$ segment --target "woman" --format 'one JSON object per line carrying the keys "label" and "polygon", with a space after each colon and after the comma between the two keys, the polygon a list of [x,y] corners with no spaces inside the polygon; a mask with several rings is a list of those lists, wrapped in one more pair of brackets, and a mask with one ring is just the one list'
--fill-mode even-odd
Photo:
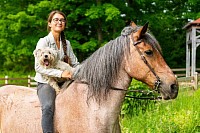
{"label": "woman", "polygon": [[[53,77],[65,78],[68,79],[72,77],[72,71],[68,70],[63,71],[56,69],[48,68],[50,69],[45,69],[40,66],[36,58],[35,59],[35,70],[36,72],[35,79],[38,83],[37,89],[37,93],[41,104],[42,110],[42,125],[43,133],[53,133],[53,121],[55,102],[56,93],[55,91],[47,82],[43,77],[42,75],[47,75]],[[52,11],[49,15],[48,20],[47,29],[49,32],[49,34],[43,38],[40,38],[40,39],[37,44],[36,49],[41,49],[47,47],[49,47],[59,51],[58,55],[60,60],[70,63],[71,67],[76,67],[79,63],[75,55],[74,54],[69,41],[65,40],[64,31],[67,22],[66,21],[66,17],[64,13],[56,10],[57,11]]]}

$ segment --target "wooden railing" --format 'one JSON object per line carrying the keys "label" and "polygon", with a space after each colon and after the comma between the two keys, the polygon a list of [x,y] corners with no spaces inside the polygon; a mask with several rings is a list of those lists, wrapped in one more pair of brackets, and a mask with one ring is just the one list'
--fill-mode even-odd
{"label": "wooden railing", "polygon": [[178,80],[180,86],[184,86],[188,87],[188,86],[193,88],[195,90],[199,89],[198,88],[198,87],[200,80],[200,76],[197,72],[193,75],[195,76],[187,77],[179,77]]}
{"label": "wooden railing", "polygon": [[19,85],[31,87],[34,87],[38,84],[34,81],[34,77],[31,77],[29,74],[27,77],[21,78],[14,78],[8,77],[7,74],[4,78],[0,78],[0,86],[7,85]]}
{"label": "wooden railing", "polygon": [[195,90],[198,89],[198,85],[200,81],[200,73],[199,75],[200,71],[200,68],[196,68],[196,72],[195,72],[194,76],[188,77],[186,77],[186,68],[179,68],[177,69],[172,69],[172,70],[176,76],[177,76],[178,80],[180,86],[191,87]]}
{"label": "wooden railing", "polygon": [[[197,89],[198,87],[198,82],[200,82],[200,74],[197,73],[200,73],[200,68],[197,68],[196,71],[197,71],[193,77],[185,77],[186,69],[184,68],[179,68],[177,69],[172,69],[173,73],[174,72],[178,79],[179,85],[184,86],[189,86],[193,88],[193,89]],[[23,78],[13,78],[6,76],[4,78],[0,78],[0,86],[7,85],[19,85],[31,87],[36,87],[37,83],[34,81],[34,77],[31,77],[29,74],[27,77]]]}
{"label": "wooden railing", "polygon": [[[176,69],[172,69],[172,70],[177,77],[186,77],[186,68],[174,68]],[[196,68],[196,72],[200,73],[200,68]]]}

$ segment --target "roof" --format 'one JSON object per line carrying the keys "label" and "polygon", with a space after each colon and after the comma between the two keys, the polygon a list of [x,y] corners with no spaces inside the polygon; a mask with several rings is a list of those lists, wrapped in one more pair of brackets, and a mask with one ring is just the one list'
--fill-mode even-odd
{"label": "roof", "polygon": [[183,27],[183,29],[185,29],[193,25],[200,25],[200,18],[197,19],[197,20],[190,22]]}

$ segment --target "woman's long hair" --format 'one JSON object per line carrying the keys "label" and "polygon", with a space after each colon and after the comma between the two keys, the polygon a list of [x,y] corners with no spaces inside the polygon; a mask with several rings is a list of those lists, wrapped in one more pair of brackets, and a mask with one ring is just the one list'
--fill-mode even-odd
{"label": "woman's long hair", "polygon": [[[67,22],[66,15],[62,12],[58,10],[55,10],[53,11],[49,14],[47,22],[48,22],[47,25],[47,31],[50,32],[51,30],[51,28],[48,23],[51,23],[53,17],[56,13],[62,15],[66,21],[65,26],[66,28]],[[61,39],[62,43],[65,56],[64,59],[65,62],[70,64],[70,60],[68,56],[67,55],[67,45],[64,32],[63,30],[61,33]]]}

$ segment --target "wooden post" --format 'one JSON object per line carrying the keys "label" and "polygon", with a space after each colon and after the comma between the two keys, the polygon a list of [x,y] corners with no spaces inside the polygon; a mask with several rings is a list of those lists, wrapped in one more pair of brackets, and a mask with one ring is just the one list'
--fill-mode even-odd
{"label": "wooden post", "polygon": [[192,51],[191,66],[191,76],[195,76],[194,75],[196,71],[196,47],[197,49],[196,42],[196,27],[192,27]]}
{"label": "wooden post", "polygon": [[190,22],[182,28],[187,30],[186,33],[186,77],[193,76],[195,75],[196,69],[196,50],[197,48],[200,44],[200,18],[194,21]]}
{"label": "wooden post", "polygon": [[32,86],[31,85],[31,77],[32,76],[28,75],[28,87]]}
{"label": "wooden post", "polygon": [[190,60],[191,56],[190,58],[191,52],[191,45],[189,43],[190,38],[190,34],[188,31],[186,34],[186,77],[189,77],[191,75],[190,70],[191,63],[189,62],[191,62]]}
{"label": "wooden post", "polygon": [[198,73],[196,71],[194,74],[194,90],[197,90],[198,88]]}
{"label": "wooden post", "polygon": [[5,79],[5,85],[9,84],[8,83],[8,76],[6,74]]}

